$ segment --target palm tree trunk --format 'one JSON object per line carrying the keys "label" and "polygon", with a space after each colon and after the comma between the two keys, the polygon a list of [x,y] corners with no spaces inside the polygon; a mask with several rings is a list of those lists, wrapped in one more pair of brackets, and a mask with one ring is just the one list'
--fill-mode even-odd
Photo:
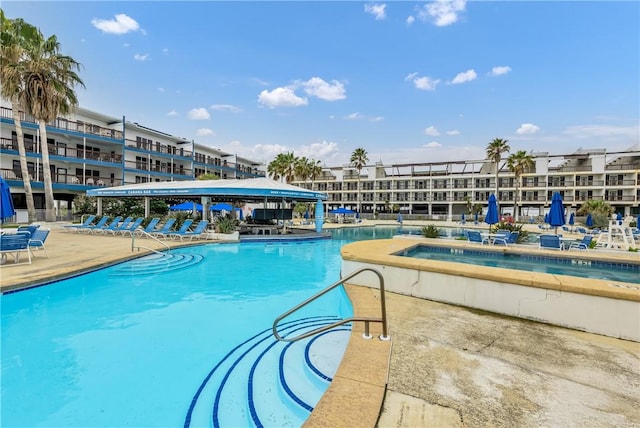
{"label": "palm tree trunk", "polygon": [[357,190],[357,211],[361,216],[361,212],[360,193],[360,171],[358,171]]}
{"label": "palm tree trunk", "polygon": [[514,199],[514,220],[517,224],[519,217],[518,203],[519,197],[519,189],[520,179],[518,176],[516,179],[516,187]]}
{"label": "palm tree trunk", "polygon": [[40,146],[42,158],[44,183],[45,201],[45,220],[48,222],[56,222],[55,203],[52,186],[52,180],[50,166],[49,153],[47,141],[47,137],[46,124],[43,120],[39,120],[40,140]]}
{"label": "palm tree trunk", "polygon": [[21,124],[18,103],[14,100],[12,103],[12,109],[14,122],[15,126],[21,170],[28,214],[28,219],[29,223],[36,221],[36,213],[31,183],[26,156],[26,151],[24,143],[24,136]]}

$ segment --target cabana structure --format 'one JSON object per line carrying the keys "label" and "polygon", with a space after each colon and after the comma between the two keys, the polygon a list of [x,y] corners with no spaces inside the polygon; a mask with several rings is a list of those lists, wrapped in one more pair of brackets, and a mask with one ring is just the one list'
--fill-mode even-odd
{"label": "cabana structure", "polygon": [[280,204],[293,203],[303,201],[311,201],[316,203],[316,231],[321,232],[324,221],[323,201],[327,199],[327,194],[313,191],[296,186],[279,182],[266,178],[245,179],[203,180],[140,183],[114,187],[99,188],[88,190],[86,195],[97,197],[98,205],[98,214],[102,215],[102,197],[131,197],[144,198],[145,216],[149,216],[151,198],[175,197],[188,198],[200,198],[204,212],[208,212],[209,205],[213,202],[234,202],[263,203],[266,211],[269,203]]}

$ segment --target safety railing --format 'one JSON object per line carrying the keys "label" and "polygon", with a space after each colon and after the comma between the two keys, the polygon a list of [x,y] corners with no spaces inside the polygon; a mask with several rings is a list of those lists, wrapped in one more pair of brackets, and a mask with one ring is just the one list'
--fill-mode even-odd
{"label": "safety railing", "polygon": [[142,229],[137,230],[132,232],[131,235],[132,239],[131,248],[132,253],[137,247],[138,251],[144,249],[145,249],[158,254],[163,255],[164,253],[148,247],[138,245],[138,246],[135,245],[135,237],[138,232],[143,236],[148,237],[156,241],[165,247],[168,253],[170,251],[170,247],[164,242],[155,237]]}
{"label": "safety railing", "polygon": [[[388,327],[386,313],[386,308],[384,279],[382,275],[378,270],[371,268],[362,268],[343,278],[342,278],[276,318],[273,324],[273,334],[277,340],[287,342],[294,342],[305,338],[310,337],[339,326],[353,322],[365,322],[365,330],[362,336],[366,339],[370,339],[372,337],[369,331],[369,322],[378,322],[382,324],[382,335],[379,336],[380,340],[386,341],[391,339],[388,335]],[[277,330],[279,322],[308,304],[349,280],[365,271],[369,271],[375,273],[379,280],[380,296],[381,314],[381,318],[363,317],[352,317],[343,319],[331,324],[323,326],[300,335],[290,338],[282,337]]]}

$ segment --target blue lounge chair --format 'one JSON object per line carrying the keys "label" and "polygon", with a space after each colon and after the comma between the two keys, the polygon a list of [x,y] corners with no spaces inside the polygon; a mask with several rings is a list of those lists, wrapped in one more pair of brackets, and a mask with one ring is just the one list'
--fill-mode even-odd
{"label": "blue lounge chair", "polygon": [[593,239],[593,236],[589,235],[585,235],[580,242],[577,242],[571,243],[568,249],[571,250],[571,249],[586,250],[590,248],[590,245]]}
{"label": "blue lounge chair", "polygon": [[209,221],[205,220],[201,220],[193,231],[189,231],[182,233],[177,232],[170,235],[173,239],[181,238],[179,239],[182,240],[186,237],[189,237],[191,241],[194,238],[198,238],[202,236],[205,232],[208,225]]}
{"label": "blue lounge chair", "polygon": [[174,232],[170,232],[166,234],[162,235],[162,237],[167,238],[174,239],[174,237],[181,235],[187,232],[191,226],[193,222],[193,219],[185,219],[179,230]]}
{"label": "blue lounge chair", "polygon": [[88,229],[89,233],[99,232],[103,232],[105,229],[114,228],[118,226],[122,219],[122,217],[120,216],[116,216],[109,224],[105,224],[99,227],[97,225]]}
{"label": "blue lounge chair", "polygon": [[28,245],[31,250],[37,249],[40,250],[44,250],[46,256],[48,259],[48,253],[44,244],[50,232],[50,229],[38,228],[31,236],[28,242]]}
{"label": "blue lounge chair", "polygon": [[17,232],[28,233],[29,236],[33,235],[33,233],[41,226],[38,224],[29,224],[31,225],[24,226],[20,226],[17,228]]}
{"label": "blue lounge chair", "polygon": [[158,237],[164,236],[170,232],[175,222],[176,222],[176,218],[169,218],[160,230],[149,233],[153,236]]}
{"label": "blue lounge chair", "polygon": [[511,231],[508,236],[501,236],[495,237],[493,242],[495,246],[497,244],[502,244],[506,246],[510,244],[516,244],[517,240],[519,236],[519,232],[517,231]]}
{"label": "blue lounge chair", "polygon": [[117,234],[123,235],[123,236],[127,234],[130,236],[137,230],[144,220],[144,217],[139,217],[134,221],[123,227],[121,227],[115,231],[114,230],[114,235]]}
{"label": "blue lounge chair", "polygon": [[146,234],[150,234],[156,231],[156,227],[160,221],[160,219],[161,218],[157,217],[152,219],[149,223],[144,229],[140,229],[136,230],[135,234],[139,236],[143,236]]}
{"label": "blue lounge chair", "polygon": [[97,229],[104,227],[107,223],[109,219],[109,216],[104,216],[94,225],[89,225],[84,227],[80,227],[76,230],[81,231],[85,231],[90,234],[92,230]]}
{"label": "blue lounge chair", "polygon": [[77,231],[92,224],[96,217],[96,215],[89,215],[81,224],[67,225],[63,226],[64,228],[63,230]]}
{"label": "blue lounge chair", "polygon": [[484,244],[487,240],[483,238],[480,232],[478,231],[471,231],[471,230],[467,232],[467,237],[470,243],[471,242]]}
{"label": "blue lounge chair", "polygon": [[539,249],[543,249],[560,250],[562,249],[560,237],[557,235],[540,235]]}
{"label": "blue lounge chair", "polygon": [[104,228],[96,230],[96,234],[98,232],[105,234],[109,232],[115,235],[117,231],[126,227],[133,221],[133,217],[129,217],[125,218],[122,222],[118,221],[118,222],[113,221],[110,225]]}
{"label": "blue lounge chair", "polygon": [[28,265],[32,263],[31,252],[29,248],[29,244],[30,234],[22,232],[24,233],[19,233],[11,234],[9,233],[0,235],[0,262],[4,265],[7,261],[7,256],[13,257],[14,265],[19,264],[25,264],[26,262],[21,263],[20,260],[21,253],[26,252],[28,257]]}

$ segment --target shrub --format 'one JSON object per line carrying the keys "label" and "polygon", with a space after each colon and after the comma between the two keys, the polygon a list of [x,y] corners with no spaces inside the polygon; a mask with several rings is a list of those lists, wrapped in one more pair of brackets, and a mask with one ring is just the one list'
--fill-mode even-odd
{"label": "shrub", "polygon": [[229,217],[224,217],[220,219],[219,219],[216,224],[216,230],[220,232],[218,233],[229,234],[235,231],[236,225],[236,221],[233,219]]}
{"label": "shrub", "polygon": [[431,238],[439,238],[440,234],[440,231],[436,226],[432,225],[427,225],[422,228],[421,232],[424,237]]}
{"label": "shrub", "polygon": [[525,242],[529,236],[529,232],[523,229],[524,224],[520,224],[505,222],[496,223],[490,231],[495,233],[498,230],[503,230],[516,231],[520,233],[516,242],[518,243]]}

